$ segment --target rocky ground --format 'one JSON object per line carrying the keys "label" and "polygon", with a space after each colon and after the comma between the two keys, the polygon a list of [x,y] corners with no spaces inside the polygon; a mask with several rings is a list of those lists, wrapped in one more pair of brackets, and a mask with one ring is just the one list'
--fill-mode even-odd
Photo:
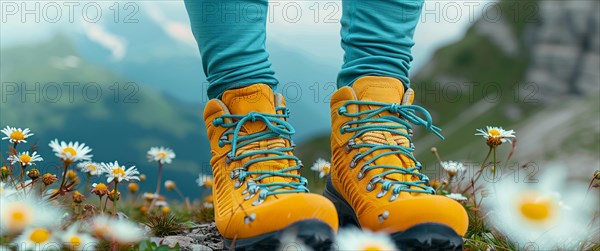
{"label": "rocky ground", "polygon": [[181,251],[190,250],[204,250],[208,251],[215,250],[223,250],[224,248],[221,236],[216,227],[215,223],[205,223],[203,224],[198,224],[190,228],[186,233],[179,235],[160,237],[152,237],[151,240],[159,245],[166,245],[173,247],[179,244]]}

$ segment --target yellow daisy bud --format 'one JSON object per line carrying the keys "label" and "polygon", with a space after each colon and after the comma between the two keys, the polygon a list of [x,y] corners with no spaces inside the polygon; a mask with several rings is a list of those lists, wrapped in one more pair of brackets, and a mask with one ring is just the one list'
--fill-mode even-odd
{"label": "yellow daisy bud", "polygon": [[142,182],[146,180],[146,175],[145,174],[141,174],[139,177],[140,181],[142,181]]}
{"label": "yellow daisy bud", "polygon": [[93,188],[94,187],[91,191],[92,193],[97,195],[99,196],[103,196],[109,193],[108,187],[103,183],[99,183],[97,184],[93,184]]}
{"label": "yellow daisy bud", "polygon": [[0,170],[0,176],[3,180],[4,179],[8,177],[10,173],[7,167],[6,166],[2,166],[2,168]]}
{"label": "yellow daisy bud", "polygon": [[140,207],[139,209],[142,214],[146,214],[148,210],[148,207],[144,206]]}
{"label": "yellow daisy bud", "polygon": [[165,184],[165,188],[169,191],[175,190],[176,186],[175,182],[171,180],[166,180],[164,186]]}
{"label": "yellow daisy bud", "polygon": [[77,191],[76,190],[73,194],[73,201],[78,204],[82,203],[85,199],[85,196],[79,192]]}
{"label": "yellow daisy bud", "polygon": [[67,173],[67,179],[72,182],[77,183],[79,183],[79,178],[75,171],[71,170],[70,169]]}
{"label": "yellow daisy bud", "polygon": [[29,170],[27,173],[27,175],[30,179],[35,180],[39,178],[40,176],[40,174],[39,170],[34,168],[34,169]]}
{"label": "yellow daisy bud", "polygon": [[50,173],[45,173],[42,177],[42,181],[44,184],[44,185],[48,186],[52,184],[57,180],[57,176]]}
{"label": "yellow daisy bud", "polygon": [[112,201],[118,201],[120,198],[120,192],[117,191],[113,189],[108,195],[108,198]]}
{"label": "yellow daisy bud", "polygon": [[134,194],[135,192],[136,194],[139,189],[139,185],[136,183],[130,183],[128,186],[128,188],[129,192]]}
{"label": "yellow daisy bud", "polygon": [[169,207],[163,207],[162,206],[161,211],[164,215],[168,215],[171,211]]}

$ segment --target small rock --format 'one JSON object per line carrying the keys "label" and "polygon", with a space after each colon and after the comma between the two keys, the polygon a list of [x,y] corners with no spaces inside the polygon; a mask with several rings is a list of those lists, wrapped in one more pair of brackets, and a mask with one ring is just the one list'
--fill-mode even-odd
{"label": "small rock", "polygon": [[198,242],[202,242],[202,241],[206,240],[206,236],[202,234],[188,234],[190,235],[186,235],[191,238],[192,238]]}
{"label": "small rock", "polygon": [[199,244],[194,244],[189,246],[189,249],[193,251],[212,251],[213,249],[209,247]]}
{"label": "small rock", "polygon": [[179,245],[182,250],[186,250],[190,248],[194,241],[195,240],[191,238],[186,236],[167,236],[162,240],[162,244],[167,245],[172,248],[179,244]]}

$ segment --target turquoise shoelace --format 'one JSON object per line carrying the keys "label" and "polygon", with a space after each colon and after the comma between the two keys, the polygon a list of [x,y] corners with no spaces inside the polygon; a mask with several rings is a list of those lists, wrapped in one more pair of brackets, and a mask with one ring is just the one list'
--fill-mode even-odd
{"label": "turquoise shoelace", "polygon": [[[291,124],[284,120],[289,117],[289,112],[287,108],[279,107],[275,110],[283,112],[280,114],[268,114],[253,112],[243,115],[238,115],[226,114],[221,116],[213,121],[213,125],[229,128],[221,137],[218,143],[221,148],[227,144],[231,144],[231,150],[226,157],[226,162],[228,165],[235,161],[254,156],[261,155],[270,155],[272,156],[254,158],[244,163],[243,166],[236,168],[230,173],[230,178],[236,180],[235,187],[240,188],[249,176],[256,176],[246,182],[247,188],[241,193],[248,194],[244,199],[248,200],[258,194],[258,199],[252,203],[256,205],[263,203],[267,196],[288,193],[297,193],[310,192],[307,188],[307,179],[299,175],[290,172],[298,170],[302,167],[301,161],[296,157],[286,153],[294,150],[294,146],[291,137],[295,132]],[[281,138],[291,143],[291,147],[282,147],[264,150],[250,150],[238,155],[237,152],[240,148],[253,143],[275,138]],[[251,165],[270,160],[293,160],[297,165],[284,168],[277,170],[267,170],[247,171]],[[243,125],[248,122],[263,122],[267,129],[264,131],[242,136],[240,134]],[[260,181],[273,176],[285,177],[297,180],[297,182],[282,182],[260,183]],[[231,119],[232,123],[225,123],[225,119]]]}
{"label": "turquoise shoelace", "polygon": [[[404,105],[367,101],[358,101],[354,100],[347,102],[338,109],[338,114],[359,119],[348,122],[340,128],[340,133],[354,133],[346,145],[346,152],[350,152],[352,149],[369,148],[367,151],[357,153],[353,158],[350,164],[350,168],[355,168],[358,162],[373,152],[380,150],[390,150],[379,154],[368,160],[363,164],[357,178],[362,179],[368,171],[376,169],[382,169],[386,170],[372,177],[366,188],[368,192],[373,191],[377,183],[382,183],[382,191],[376,195],[379,198],[384,197],[391,188],[392,194],[390,201],[395,200],[401,192],[427,193],[434,194],[435,190],[428,185],[429,179],[427,176],[419,172],[422,167],[413,155],[414,145],[411,140],[412,134],[412,125],[421,126],[432,132],[439,137],[443,139],[443,137],[440,133],[441,129],[433,125],[431,116],[427,110],[419,106],[413,105]],[[409,140],[410,147],[398,145],[385,144],[363,143],[357,144],[355,139],[366,133],[373,131],[385,131],[395,135],[400,135]],[[416,165],[408,168],[388,165],[371,165],[378,159],[384,156],[398,154],[405,155],[412,159]],[[416,181],[399,181],[389,180],[384,177],[391,174],[396,174],[411,175],[419,179]],[[370,106],[379,107],[379,108],[352,113],[348,113],[347,105]],[[400,115],[396,116],[388,115],[377,117],[384,112],[389,112]],[[417,116],[417,112],[423,114],[424,118]],[[413,187],[420,188],[415,190]]]}

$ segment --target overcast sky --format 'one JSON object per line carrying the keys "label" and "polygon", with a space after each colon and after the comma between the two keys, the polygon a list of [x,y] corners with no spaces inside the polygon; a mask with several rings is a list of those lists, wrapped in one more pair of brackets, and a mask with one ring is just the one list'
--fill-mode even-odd
{"label": "overcast sky", "polygon": [[[143,1],[128,5],[124,2],[101,1],[97,2],[82,2],[78,4],[73,2],[14,2],[2,1],[1,6],[0,47],[6,47],[24,43],[31,43],[46,38],[59,31],[66,32],[84,32],[98,40],[106,46],[120,46],[117,39],[110,39],[110,32],[102,29],[102,22],[111,22],[117,12],[120,20],[125,20],[132,13],[143,12],[164,28],[167,33],[174,38],[180,40],[195,49],[195,45],[189,29],[189,21],[182,1]],[[322,59],[341,58],[342,52],[339,46],[339,36],[341,9],[341,1],[305,1],[271,1],[268,28],[268,44],[278,43],[303,52],[313,57]],[[427,61],[435,49],[460,39],[466,30],[480,14],[482,10],[489,8],[493,2],[489,1],[431,1],[427,0],[424,7],[424,11],[415,36],[416,45],[413,50],[415,60],[413,69],[417,68]],[[103,13],[100,17],[96,15],[97,10]],[[106,35],[109,39],[101,39]],[[62,14],[57,15],[57,10]]]}

